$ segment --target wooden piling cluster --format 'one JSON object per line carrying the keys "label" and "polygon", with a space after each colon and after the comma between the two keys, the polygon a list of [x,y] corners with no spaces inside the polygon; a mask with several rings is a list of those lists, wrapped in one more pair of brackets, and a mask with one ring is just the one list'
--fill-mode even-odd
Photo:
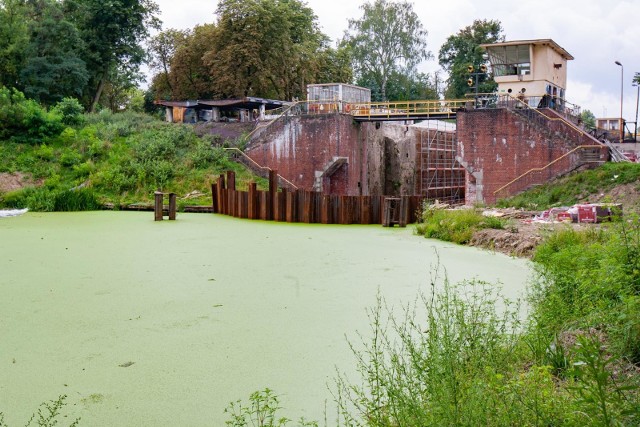
{"label": "wooden piling cluster", "polygon": [[[154,221],[162,221],[166,210],[169,220],[176,220],[177,203],[176,194],[174,193],[164,193],[157,190],[154,194]],[[165,210],[164,203],[164,196],[168,194],[169,202],[168,206]]]}
{"label": "wooden piling cluster", "polygon": [[250,183],[248,191],[236,191],[234,172],[228,171],[226,175],[222,174],[212,186],[212,202],[213,212],[240,218],[292,222],[334,224],[383,224],[392,226],[396,224],[402,226],[416,221],[424,198],[420,196],[403,196],[395,200],[402,201],[394,205],[393,221],[385,224],[385,196],[351,196],[329,195],[318,192],[299,189],[292,191],[277,188],[277,171],[269,171],[269,191],[258,191],[255,183]]}

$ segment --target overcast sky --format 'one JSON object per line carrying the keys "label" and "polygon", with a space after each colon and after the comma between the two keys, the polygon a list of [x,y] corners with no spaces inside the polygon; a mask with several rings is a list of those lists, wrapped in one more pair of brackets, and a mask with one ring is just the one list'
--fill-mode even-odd
{"label": "overcast sky", "polygon": [[[487,0],[483,1],[461,0],[414,0],[414,9],[429,34],[427,38],[428,47],[435,57],[448,36],[454,34],[477,19],[492,19],[501,21],[507,40],[552,39],[576,58],[568,63],[568,85],[566,95],[568,101],[590,110],[598,117],[618,117],[620,113],[621,81],[623,82],[623,116],[628,121],[635,121],[637,88],[631,85],[635,72],[640,72],[640,54],[637,46],[640,41],[640,0]],[[215,21],[216,0],[155,0],[160,7],[164,29],[171,28],[184,29]],[[362,0],[306,0],[307,4],[315,11],[322,31],[334,40],[339,39],[347,28],[347,19],[360,17]],[[431,72],[439,69],[436,59],[421,64],[420,71]],[[614,61],[620,61],[624,67],[624,80],[621,75],[622,70]]]}

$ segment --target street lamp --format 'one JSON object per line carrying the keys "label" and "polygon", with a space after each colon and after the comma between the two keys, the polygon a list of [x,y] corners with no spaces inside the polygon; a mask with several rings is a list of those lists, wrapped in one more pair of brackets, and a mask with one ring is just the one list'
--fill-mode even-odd
{"label": "street lamp", "polygon": [[615,64],[621,67],[621,87],[620,108],[620,131],[621,137],[620,142],[622,143],[624,140],[624,130],[623,109],[623,93],[624,69],[623,64],[616,60]]}
{"label": "street lamp", "polygon": [[638,79],[633,85],[637,87],[637,91],[636,112],[635,125],[634,138],[634,143],[637,143],[637,139],[638,121],[638,108],[640,97],[640,78],[638,78]]}

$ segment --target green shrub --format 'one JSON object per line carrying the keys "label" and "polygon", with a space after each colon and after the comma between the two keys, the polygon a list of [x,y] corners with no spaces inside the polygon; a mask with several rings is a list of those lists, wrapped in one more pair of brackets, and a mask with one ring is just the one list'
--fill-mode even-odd
{"label": "green shrub", "polygon": [[64,145],[70,145],[77,141],[78,134],[75,129],[68,127],[66,127],[61,133],[58,138],[58,142],[59,141]]}
{"label": "green shrub", "polygon": [[21,208],[28,208],[33,211],[46,212],[53,212],[55,209],[55,192],[45,187],[38,187],[36,188],[29,188],[22,190],[22,197],[20,201],[20,205],[14,207]]}
{"label": "green shrub", "polygon": [[90,161],[86,161],[86,162],[74,165],[73,170],[75,178],[79,179],[83,179],[89,177],[91,173],[95,171],[95,167],[94,163]]}
{"label": "green shrub", "polygon": [[172,163],[165,160],[158,160],[154,160],[143,163],[146,178],[145,183],[151,184],[154,189],[165,189],[169,181],[174,175],[174,166]]}
{"label": "green shrub", "polygon": [[54,109],[60,113],[62,123],[69,126],[76,126],[81,125],[84,121],[84,108],[77,99],[69,97],[65,97],[59,102],[55,105]]}
{"label": "green shrub", "polygon": [[139,178],[140,173],[135,163],[130,161],[126,163],[111,164],[97,172],[92,178],[94,186],[108,193],[114,194],[118,194],[135,189],[139,181],[138,176]]}
{"label": "green shrub", "polygon": [[471,240],[473,233],[482,223],[484,219],[482,215],[474,210],[469,209],[459,210],[448,210],[436,209],[430,210],[426,209],[423,214],[423,222],[417,226],[417,232],[428,238],[434,238],[461,244],[467,243]]}
{"label": "green shrub", "polygon": [[91,189],[84,188],[80,189],[56,192],[54,196],[54,211],[84,211],[101,209],[102,205]]}
{"label": "green shrub", "polygon": [[190,155],[190,159],[192,163],[195,168],[205,168],[212,165],[218,158],[220,154],[219,150],[214,150],[210,143],[205,140],[199,139],[201,140],[196,141],[194,148]]}
{"label": "green shrub", "polygon": [[64,150],[60,156],[59,162],[62,166],[67,167],[71,167],[78,164],[82,161],[82,155],[74,150]]}
{"label": "green shrub", "polygon": [[47,144],[43,144],[34,151],[34,155],[38,158],[45,161],[49,161],[53,160],[54,156],[54,150],[52,147],[45,145]]}
{"label": "green shrub", "polygon": [[61,117],[58,112],[54,111],[49,112],[32,100],[27,100],[23,94],[15,89],[9,89],[5,87],[0,87],[0,140],[10,140],[21,143],[30,143],[28,144],[40,143],[51,137],[57,136],[64,128]]}

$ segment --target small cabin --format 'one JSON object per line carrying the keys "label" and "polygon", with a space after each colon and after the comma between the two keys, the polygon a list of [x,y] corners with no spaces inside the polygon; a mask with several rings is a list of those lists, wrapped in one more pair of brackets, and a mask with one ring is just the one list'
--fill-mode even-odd
{"label": "small cabin", "polygon": [[596,118],[596,128],[599,129],[609,131],[617,131],[619,132],[622,127],[622,118]]}
{"label": "small cabin", "polygon": [[498,85],[498,95],[510,94],[522,99],[526,98],[532,107],[540,106],[553,108],[564,105],[567,82],[567,62],[575,58],[550,38],[534,40],[509,41],[505,42],[480,45],[486,50],[493,74],[494,79]]}
{"label": "small cabin", "polygon": [[307,85],[307,100],[309,113],[327,113],[348,112],[350,104],[367,103],[371,102],[371,89],[348,84],[340,83],[328,83],[326,84],[311,84]]}
{"label": "small cabin", "polygon": [[307,101],[333,102],[356,103],[371,103],[371,91],[370,89],[348,84],[340,83],[328,83],[326,84],[311,84],[307,85]]}

